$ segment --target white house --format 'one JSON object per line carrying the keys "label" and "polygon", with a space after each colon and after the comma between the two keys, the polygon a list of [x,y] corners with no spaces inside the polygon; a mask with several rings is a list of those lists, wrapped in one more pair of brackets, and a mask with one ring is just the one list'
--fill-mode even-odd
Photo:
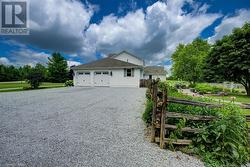
{"label": "white house", "polygon": [[143,73],[144,79],[155,79],[160,78],[160,80],[166,80],[166,75],[167,73],[163,66],[146,66],[145,68],[144,66],[144,71]]}
{"label": "white house", "polygon": [[[71,68],[74,72],[74,76],[73,80],[75,86],[99,86],[122,87],[139,87],[140,83],[140,79],[144,79],[155,78],[159,77],[160,79],[164,79],[166,76],[166,72],[159,73],[160,70],[151,71],[150,73],[144,73],[144,68],[146,71],[150,71],[149,69],[152,69],[152,66],[149,68],[145,66],[144,60],[132,54],[125,51],[123,51],[117,54],[111,54],[107,57],[100,60],[77,66]],[[160,68],[164,70],[165,72],[164,68]],[[153,72],[157,71],[157,73]]]}

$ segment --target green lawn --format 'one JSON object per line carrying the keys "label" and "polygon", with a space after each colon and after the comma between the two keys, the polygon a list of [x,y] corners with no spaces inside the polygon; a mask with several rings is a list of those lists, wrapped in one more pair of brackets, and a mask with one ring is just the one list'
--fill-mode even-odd
{"label": "green lawn", "polygon": [[233,96],[237,98],[235,100],[236,102],[249,103],[250,105],[250,96],[245,95],[241,94],[243,95],[234,94],[230,94],[227,96],[223,96],[209,95],[208,96],[212,98],[219,99],[227,101],[231,101],[231,97]]}
{"label": "green lawn", "polygon": [[[5,92],[16,91],[20,91],[25,90],[22,88],[28,88],[30,85],[24,81],[14,81],[12,82],[0,82],[0,92]],[[41,89],[48,88],[64,87],[64,83],[57,83],[43,82],[40,86],[39,88]]]}
{"label": "green lawn", "polygon": [[30,86],[24,81],[15,81],[11,82],[0,82],[0,89],[10,88],[14,88],[25,87]]}

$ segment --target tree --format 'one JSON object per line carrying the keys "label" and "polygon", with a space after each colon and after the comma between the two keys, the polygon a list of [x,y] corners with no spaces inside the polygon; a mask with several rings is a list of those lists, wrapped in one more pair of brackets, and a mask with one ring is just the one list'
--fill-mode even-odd
{"label": "tree", "polygon": [[180,79],[188,81],[193,84],[198,81],[202,81],[203,77],[203,71],[204,61],[210,49],[210,46],[207,41],[197,38],[190,44],[186,45],[180,44],[172,56],[173,64],[172,71],[174,78]]}
{"label": "tree", "polygon": [[6,67],[4,65],[0,64],[0,82],[6,81]]}
{"label": "tree", "polygon": [[73,80],[74,74],[74,72],[71,68],[75,66],[71,66],[69,71],[68,78],[69,80]]}
{"label": "tree", "polygon": [[27,76],[27,78],[26,78],[31,87],[31,88],[36,89],[41,85],[39,84],[43,81],[44,77],[44,74],[42,70],[41,69],[41,64],[37,64],[35,67],[30,70]]}
{"label": "tree", "polygon": [[62,57],[60,53],[53,53],[52,56],[52,58],[49,57],[48,68],[48,73],[50,81],[55,82],[65,82],[67,80],[68,74],[67,66],[67,62],[64,57]]}
{"label": "tree", "polygon": [[15,81],[20,80],[20,73],[18,69],[16,67],[12,65],[10,66],[0,65],[0,81]]}
{"label": "tree", "polygon": [[41,64],[39,63],[37,63],[35,67],[36,70],[40,72],[41,72],[41,73],[43,76],[42,80],[45,81],[47,80],[47,74],[48,76],[47,72],[47,68]]}
{"label": "tree", "polygon": [[205,78],[209,81],[231,81],[242,84],[245,88],[248,96],[250,96],[250,23],[246,23],[242,28],[237,28],[233,30],[232,34],[225,36],[220,40],[215,43],[209,55],[206,59],[206,64],[204,70],[204,74],[206,74]]}
{"label": "tree", "polygon": [[20,80],[22,80],[26,79],[29,73],[31,72],[32,68],[30,65],[26,65],[24,66],[19,68],[20,76]]}

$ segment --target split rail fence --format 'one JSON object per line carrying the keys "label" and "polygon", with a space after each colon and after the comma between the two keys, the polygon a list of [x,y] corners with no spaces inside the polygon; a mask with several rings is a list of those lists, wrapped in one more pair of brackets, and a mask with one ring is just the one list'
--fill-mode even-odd
{"label": "split rail fence", "polygon": [[[167,92],[167,90],[159,91],[158,86],[159,80],[152,80],[148,85],[149,90],[153,101],[152,122],[151,133],[151,142],[161,143],[160,144],[160,148],[164,148],[166,144],[170,143],[170,142],[175,145],[188,145],[192,143],[192,140],[188,139],[172,139],[169,137],[170,135],[169,131],[178,129],[177,125],[169,124],[167,119],[172,118],[181,119],[185,118],[186,120],[199,121],[211,121],[216,119],[218,119],[214,116],[194,115],[174,112],[169,112],[167,111],[167,107],[169,103],[175,103],[179,104],[195,106],[204,107],[214,108],[223,106],[221,105],[223,104],[214,104],[201,102],[197,102],[186,100],[170,97],[168,97]],[[198,128],[184,127],[180,129],[183,132],[194,133],[198,133],[202,130]]]}

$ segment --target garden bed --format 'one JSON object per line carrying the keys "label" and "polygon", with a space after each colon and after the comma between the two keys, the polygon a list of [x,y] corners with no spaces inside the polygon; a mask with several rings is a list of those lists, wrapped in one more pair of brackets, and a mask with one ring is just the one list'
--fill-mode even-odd
{"label": "garden bed", "polygon": [[[168,144],[168,148],[176,150],[180,148],[175,145],[182,143],[190,144],[184,150],[189,150],[186,152],[199,155],[204,161],[207,166],[239,166],[242,164],[249,162],[250,155],[248,141],[248,131],[245,117],[239,112],[241,109],[235,105],[231,104],[226,104],[221,107],[215,108],[211,108],[204,106],[191,106],[175,103],[169,103],[167,106],[167,112],[177,115],[182,115],[183,119],[178,119],[182,117],[170,117],[165,125],[169,129],[167,134],[171,136],[163,140]],[[160,83],[159,88],[162,89],[167,89],[169,96],[181,98],[187,100],[193,100],[197,102],[211,102],[211,99],[187,96],[180,93],[174,87],[166,86],[166,83]],[[149,124],[151,123],[151,114],[153,107],[153,103],[148,93],[147,95],[147,106],[143,117],[145,122]],[[194,115],[198,118],[197,115],[201,115],[211,117],[217,117],[217,119],[207,122],[207,121],[187,119],[189,114]],[[194,133],[190,133],[190,129],[194,132],[193,129],[199,129],[199,133]]]}

